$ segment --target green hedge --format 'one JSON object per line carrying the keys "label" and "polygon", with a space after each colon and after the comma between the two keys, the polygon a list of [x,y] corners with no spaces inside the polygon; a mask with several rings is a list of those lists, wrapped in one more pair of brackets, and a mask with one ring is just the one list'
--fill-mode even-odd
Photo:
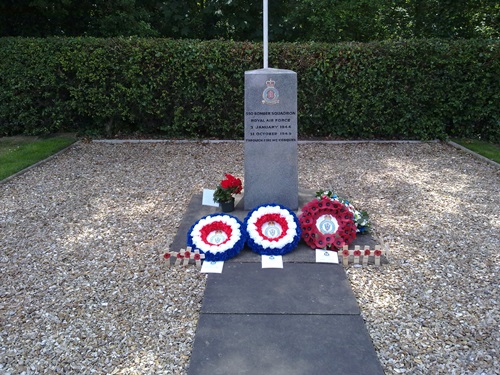
{"label": "green hedge", "polygon": [[[243,138],[244,71],[261,68],[262,53],[260,44],[223,41],[208,41],[124,38],[99,39],[93,38],[0,38],[0,135],[49,133],[59,131],[73,131],[112,135],[122,133],[150,133],[173,137],[190,137]],[[411,40],[400,42],[388,42],[333,44],[270,44],[270,66],[295,70],[298,74],[299,134],[304,137],[411,139],[428,139],[452,137],[478,137],[498,143],[500,139],[499,40]]]}

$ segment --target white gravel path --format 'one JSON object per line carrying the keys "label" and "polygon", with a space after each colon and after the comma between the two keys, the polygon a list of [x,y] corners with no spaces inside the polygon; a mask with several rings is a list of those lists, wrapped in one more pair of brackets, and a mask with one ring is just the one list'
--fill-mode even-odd
{"label": "white gravel path", "polygon": [[[193,267],[167,269],[161,257],[172,241],[190,197],[204,188],[213,188],[226,171],[243,177],[243,143],[206,143],[78,143],[62,154],[0,185],[0,374],[186,374],[206,278]],[[345,193],[357,206],[369,211],[375,231],[391,248],[390,264],[377,268],[348,268],[348,275],[379,357],[387,374],[499,374],[500,322],[499,308],[500,193],[500,171],[498,167],[442,143],[366,144],[304,144],[299,146],[299,177],[301,187],[313,189],[328,188]]]}

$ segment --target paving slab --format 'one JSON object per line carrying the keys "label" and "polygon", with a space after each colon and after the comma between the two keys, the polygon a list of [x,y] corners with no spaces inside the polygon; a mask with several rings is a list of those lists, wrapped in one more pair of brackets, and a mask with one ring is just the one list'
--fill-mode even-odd
{"label": "paving slab", "polygon": [[[209,274],[196,333],[188,375],[242,374],[299,375],[378,375],[384,373],[364,324],[357,302],[348,282],[343,266],[332,264],[315,264],[315,252],[301,241],[295,250],[283,256],[283,269],[263,269],[260,255],[246,248],[237,256],[225,262],[222,274]],[[202,193],[192,197],[170,249],[174,252],[186,247],[186,236],[191,226],[202,217],[219,211],[217,207],[202,206]],[[373,249],[377,242],[368,234],[357,237],[350,247],[358,245],[362,248],[367,245]],[[299,208],[314,198],[314,191],[299,189]],[[241,201],[237,201],[236,210],[230,214],[243,220],[247,214]]]}
{"label": "paving slab", "polygon": [[336,314],[340,315],[360,313],[356,300],[346,276],[344,268],[340,265],[328,264],[293,263],[284,265],[284,269],[263,269],[260,263],[225,263],[222,274],[209,274],[202,304],[202,313],[247,314]]}
{"label": "paving slab", "polygon": [[188,375],[265,375],[384,375],[362,319],[359,315],[248,315],[202,314],[199,321]]}

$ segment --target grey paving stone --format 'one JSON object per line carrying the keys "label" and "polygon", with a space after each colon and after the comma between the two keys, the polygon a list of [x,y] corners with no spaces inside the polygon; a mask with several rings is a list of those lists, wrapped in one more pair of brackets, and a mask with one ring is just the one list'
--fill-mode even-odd
{"label": "grey paving stone", "polygon": [[209,274],[202,307],[202,313],[221,313],[242,314],[247,313],[284,314],[359,314],[359,308],[347,279],[342,265],[289,263],[285,264],[283,269],[262,269],[260,263],[234,263],[225,263],[222,274]]}
{"label": "grey paving stone", "polygon": [[380,375],[384,373],[377,358],[363,321],[359,315],[245,315],[201,314],[198,326],[188,374],[193,375],[296,375]]}
{"label": "grey paving stone", "polygon": [[[222,274],[209,274],[190,362],[189,375],[245,374],[256,375],[315,375],[376,375],[384,374],[359,312],[359,308],[341,265],[316,264],[314,251],[301,242],[297,249],[283,257],[284,269],[261,269],[261,256],[245,248],[237,257],[225,262]],[[175,251],[186,247],[186,236],[192,224],[205,215],[217,212],[216,208],[201,205],[201,194],[193,196],[171,247]],[[369,246],[373,247],[376,243],[369,234],[358,237],[351,245]],[[299,189],[299,208],[313,198],[314,192]],[[243,220],[247,213],[240,200],[231,214]]]}

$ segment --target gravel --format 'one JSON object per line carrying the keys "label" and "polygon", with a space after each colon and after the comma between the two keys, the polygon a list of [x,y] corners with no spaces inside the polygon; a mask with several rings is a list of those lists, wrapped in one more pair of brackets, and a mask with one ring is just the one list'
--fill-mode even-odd
{"label": "gravel", "polygon": [[[205,188],[213,188],[226,172],[243,176],[243,143],[77,143],[64,153],[0,185],[0,374],[186,374],[206,279],[194,266],[167,268],[161,257],[171,243],[191,196]],[[380,360],[387,374],[499,374],[500,341],[499,284],[500,173],[498,167],[442,143],[382,144],[314,144],[299,144],[299,177],[302,188],[331,189],[346,194],[355,205],[369,212],[375,232],[390,248],[389,264],[380,267],[348,268],[347,272]]]}

